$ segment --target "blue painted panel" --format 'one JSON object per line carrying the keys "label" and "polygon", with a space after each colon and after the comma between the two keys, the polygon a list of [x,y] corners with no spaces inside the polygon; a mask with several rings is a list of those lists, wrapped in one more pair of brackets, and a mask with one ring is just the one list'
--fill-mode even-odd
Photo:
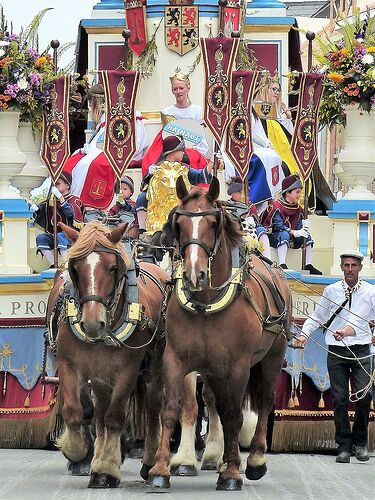
{"label": "blue painted panel", "polygon": [[30,212],[28,203],[23,199],[0,199],[0,210],[4,210],[6,218],[32,218],[32,213]]}
{"label": "blue painted panel", "polygon": [[350,218],[357,219],[357,212],[362,210],[365,211],[371,211],[371,218],[375,217],[375,200],[345,200],[343,199],[333,204],[333,207],[331,211],[327,212],[328,217],[331,218],[343,219]]}

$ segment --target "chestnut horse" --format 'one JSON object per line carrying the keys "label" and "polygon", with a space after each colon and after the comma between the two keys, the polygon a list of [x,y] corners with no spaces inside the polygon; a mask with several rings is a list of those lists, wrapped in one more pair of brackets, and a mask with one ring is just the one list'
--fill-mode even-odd
{"label": "chestnut horse", "polygon": [[174,273],[174,288],[168,303],[166,315],[166,345],[163,359],[165,392],[162,416],[162,435],[155,466],[149,472],[148,485],[157,488],[169,488],[169,441],[178,416],[184,378],[191,371],[199,371],[213,392],[224,435],[224,461],[227,467],[218,475],[217,490],[241,490],[242,480],[239,471],[240,461],[238,437],[242,422],[242,409],[245,395],[249,392],[252,407],[259,416],[247,460],[246,475],[247,479],[260,479],[266,472],[266,442],[267,420],[273,404],[275,384],[282,365],[291,323],[291,294],[286,280],[279,269],[271,268],[248,252],[241,260],[236,249],[241,246],[242,232],[217,200],[219,193],[219,181],[214,178],[208,191],[194,190],[189,194],[181,177],[177,183],[177,194],[181,202],[174,214],[172,226],[181,262]]}
{"label": "chestnut horse", "polygon": [[[90,380],[95,403],[94,415],[96,426],[96,435],[89,487],[94,488],[116,487],[120,481],[120,435],[125,423],[125,409],[129,398],[137,386],[142,367],[143,383],[147,391],[142,393],[146,406],[146,439],[141,476],[146,479],[150,468],[154,464],[160,429],[159,421],[162,398],[162,356],[164,345],[161,307],[164,299],[164,286],[169,277],[161,268],[151,264],[141,264],[137,279],[133,273],[134,282],[132,286],[127,271],[130,261],[121,240],[127,224],[121,225],[112,231],[98,221],[87,223],[79,234],[65,225],[64,230],[70,239],[75,242],[69,251],[68,258],[69,276],[65,271],[57,280],[50,296],[47,313],[51,318],[50,324],[57,329],[57,359],[60,384],[64,400],[62,412],[66,427],[58,443],[64,455],[72,462],[81,462],[89,452],[89,444],[83,431],[84,417],[80,396]],[[134,289],[138,289],[138,297],[134,298]],[[133,295],[129,298],[131,285]]]}

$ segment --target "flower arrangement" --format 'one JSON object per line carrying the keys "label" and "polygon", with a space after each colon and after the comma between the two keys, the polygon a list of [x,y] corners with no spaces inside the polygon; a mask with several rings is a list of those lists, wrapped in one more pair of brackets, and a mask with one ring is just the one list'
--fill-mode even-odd
{"label": "flower arrangement", "polygon": [[327,125],[331,127],[335,124],[345,124],[345,117],[344,108],[349,105],[357,105],[360,110],[370,112],[375,102],[375,20],[367,10],[365,18],[361,19],[359,8],[357,9],[351,22],[342,16],[338,35],[330,38],[327,33],[324,40],[316,38],[320,50],[313,55],[321,65],[320,71],[325,73],[326,77],[319,115],[321,125]]}
{"label": "flower arrangement", "polygon": [[42,122],[43,106],[49,102],[51,83],[55,77],[52,58],[45,52],[40,54],[31,42],[36,39],[35,32],[45,11],[50,9],[46,9],[35,17],[25,34],[16,35],[7,33],[7,25],[2,10],[0,14],[1,18],[0,31],[0,110],[17,110],[21,112],[20,120],[32,122],[34,128],[40,128]]}

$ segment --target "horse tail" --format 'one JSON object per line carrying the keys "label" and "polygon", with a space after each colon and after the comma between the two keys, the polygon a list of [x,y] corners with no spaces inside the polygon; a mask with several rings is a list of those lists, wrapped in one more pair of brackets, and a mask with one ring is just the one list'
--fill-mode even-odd
{"label": "horse tail", "polygon": [[262,394],[261,396],[262,378],[262,367],[260,362],[251,368],[248,382],[245,394],[244,402],[244,406],[249,405],[251,410],[257,414],[262,404],[261,400]]}
{"label": "horse tail", "polygon": [[143,440],[146,435],[146,426],[147,422],[146,413],[146,385],[142,377],[139,376],[136,384],[128,400],[125,410],[126,433],[128,438],[134,440]]}

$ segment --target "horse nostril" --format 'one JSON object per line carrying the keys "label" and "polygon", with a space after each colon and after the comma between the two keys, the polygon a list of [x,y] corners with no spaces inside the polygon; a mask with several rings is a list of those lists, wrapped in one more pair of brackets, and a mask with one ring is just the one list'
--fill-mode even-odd
{"label": "horse nostril", "polygon": [[203,271],[200,271],[199,274],[199,280],[201,283],[204,282],[206,275],[207,274]]}
{"label": "horse nostril", "polygon": [[100,320],[99,325],[100,330],[104,330],[106,326],[106,325],[105,321],[101,321]]}

